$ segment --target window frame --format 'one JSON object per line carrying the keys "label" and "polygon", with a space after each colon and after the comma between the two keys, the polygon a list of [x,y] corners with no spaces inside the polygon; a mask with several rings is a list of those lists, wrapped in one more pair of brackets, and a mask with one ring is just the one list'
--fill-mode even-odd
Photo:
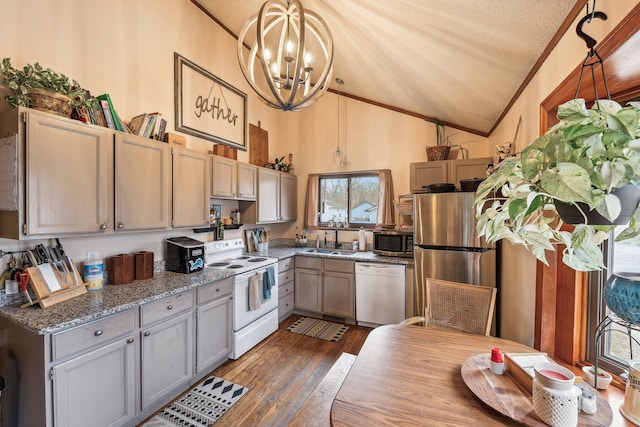
{"label": "window frame", "polygon": [[332,179],[347,179],[347,219],[348,227],[345,229],[358,229],[361,227],[372,230],[376,228],[377,218],[375,223],[353,222],[349,221],[351,214],[351,178],[374,178],[378,179],[378,206],[380,203],[380,170],[371,170],[369,171],[341,172],[337,173],[326,173],[318,174],[319,178],[318,185],[318,203],[317,207],[318,217],[318,228],[329,228],[329,221],[323,222],[321,219],[322,206],[323,200],[321,196],[322,192],[322,184],[323,180]]}

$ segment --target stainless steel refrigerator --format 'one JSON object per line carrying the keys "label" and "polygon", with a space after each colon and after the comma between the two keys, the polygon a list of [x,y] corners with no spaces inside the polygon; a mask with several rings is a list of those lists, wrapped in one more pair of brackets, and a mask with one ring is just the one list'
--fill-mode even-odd
{"label": "stainless steel refrigerator", "polygon": [[[496,300],[495,313],[499,313],[499,276],[498,272],[499,258],[495,245],[488,245],[484,239],[477,238],[475,212],[473,204],[475,192],[449,192],[447,193],[437,193],[415,194],[414,205],[414,250],[415,272],[413,299],[416,314],[422,315],[426,303],[425,286],[425,278],[432,278],[498,288]],[[496,336],[499,332],[499,316],[495,315],[492,329]]]}

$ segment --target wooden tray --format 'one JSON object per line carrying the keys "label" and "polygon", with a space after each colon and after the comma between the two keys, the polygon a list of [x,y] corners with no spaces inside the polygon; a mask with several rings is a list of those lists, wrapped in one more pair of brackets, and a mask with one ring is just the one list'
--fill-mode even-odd
{"label": "wooden tray", "polygon": [[[490,370],[490,353],[473,355],[463,363],[461,370],[463,379],[468,388],[484,403],[500,413],[516,421],[529,426],[547,426],[535,414],[533,410],[532,396],[524,390],[508,375],[495,375]],[[594,388],[583,382],[586,387],[596,395],[597,405],[597,412],[593,415],[589,415],[581,411],[578,418],[578,426],[592,426],[611,425],[613,417],[612,410],[607,400],[602,397]]]}

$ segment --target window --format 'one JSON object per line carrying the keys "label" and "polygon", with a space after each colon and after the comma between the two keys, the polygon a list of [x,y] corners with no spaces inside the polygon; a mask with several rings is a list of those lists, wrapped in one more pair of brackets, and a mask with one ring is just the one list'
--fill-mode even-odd
{"label": "window", "polygon": [[[612,236],[604,245],[604,250],[607,269],[600,272],[595,272],[590,275],[590,281],[589,334],[587,338],[589,359],[594,363],[596,352],[595,333],[598,323],[604,319],[609,313],[603,298],[603,288],[610,273],[620,273],[625,272],[640,273],[640,265],[638,261],[640,257],[640,239],[634,239],[615,243]],[[599,365],[612,372],[619,374],[628,368],[627,361],[632,358],[637,358],[640,354],[640,346],[634,341],[629,339],[626,328],[613,322],[599,341]],[[640,331],[632,331],[632,336],[640,342]],[[627,226],[622,226],[613,231],[614,236]]]}
{"label": "window", "polygon": [[373,228],[377,222],[379,202],[380,181],[379,174],[375,173],[360,173],[333,175],[321,175],[319,181],[319,196],[318,201],[319,225],[326,227],[330,221],[343,223],[347,222],[351,228],[358,227]]}

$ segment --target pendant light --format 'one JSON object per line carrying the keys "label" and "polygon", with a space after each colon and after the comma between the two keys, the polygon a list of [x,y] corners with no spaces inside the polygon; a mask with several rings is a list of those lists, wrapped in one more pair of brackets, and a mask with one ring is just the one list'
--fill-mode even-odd
{"label": "pendant light", "polygon": [[342,168],[344,166],[345,154],[340,148],[340,88],[344,83],[343,79],[337,78],[335,80],[338,85],[337,100],[338,105],[337,108],[338,119],[337,120],[337,147],[333,154],[333,163],[334,167],[338,168]]}

